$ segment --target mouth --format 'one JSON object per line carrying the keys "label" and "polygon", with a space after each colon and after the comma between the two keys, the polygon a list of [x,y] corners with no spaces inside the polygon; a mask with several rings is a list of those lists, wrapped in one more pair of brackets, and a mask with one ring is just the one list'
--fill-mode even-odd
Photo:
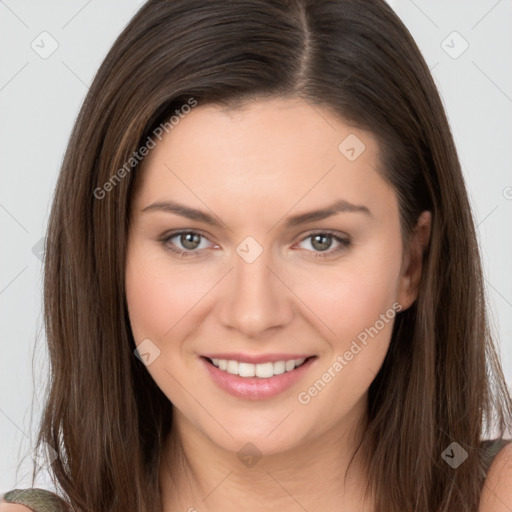
{"label": "mouth", "polygon": [[285,358],[273,362],[271,361],[259,363],[254,363],[242,361],[235,359],[228,359],[204,357],[206,361],[220,370],[233,375],[237,375],[243,378],[250,378],[255,377],[263,379],[267,379],[279,375],[290,372],[301,366],[316,356],[308,356],[299,358]]}
{"label": "mouth", "polygon": [[[222,357],[201,356],[200,358],[209,375],[217,386],[224,391],[235,397],[252,400],[259,400],[271,398],[286,391],[301,379],[317,359],[317,356],[299,355],[288,355],[284,354],[268,356],[257,360],[253,358],[236,355],[222,355]],[[249,362],[251,358],[254,362]]]}

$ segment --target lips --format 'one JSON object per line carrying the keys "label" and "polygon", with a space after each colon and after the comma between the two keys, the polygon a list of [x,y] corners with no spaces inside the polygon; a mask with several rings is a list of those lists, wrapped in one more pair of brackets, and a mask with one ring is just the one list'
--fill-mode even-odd
{"label": "lips", "polygon": [[293,386],[308,370],[316,362],[317,356],[298,354],[270,354],[263,356],[251,356],[239,354],[224,354],[211,354],[200,358],[209,375],[219,388],[236,397],[252,400],[268,399],[281,393]]}
{"label": "lips", "polygon": [[260,363],[256,364],[229,359],[225,359],[211,358],[213,359],[208,359],[212,364],[221,370],[234,375],[238,375],[246,378],[251,377],[268,378],[291,371],[300,366],[305,362],[306,358],[282,360],[271,362]]}
{"label": "lips", "polygon": [[210,354],[203,354],[203,357],[213,360],[214,359],[234,360],[240,362],[255,364],[280,361],[284,361],[300,359],[305,359],[314,355],[310,354],[292,354],[281,353],[258,355],[254,355],[238,353],[212,353]]}

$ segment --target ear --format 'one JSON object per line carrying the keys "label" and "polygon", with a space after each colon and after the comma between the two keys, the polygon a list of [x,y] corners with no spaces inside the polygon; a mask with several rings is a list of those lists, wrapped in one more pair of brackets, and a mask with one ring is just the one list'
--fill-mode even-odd
{"label": "ear", "polygon": [[399,284],[397,301],[401,304],[404,310],[410,307],[417,298],[419,291],[419,285],[423,268],[423,254],[429,244],[431,231],[431,211],[424,211],[419,217],[416,226],[413,231],[409,240],[409,244],[404,254]]}

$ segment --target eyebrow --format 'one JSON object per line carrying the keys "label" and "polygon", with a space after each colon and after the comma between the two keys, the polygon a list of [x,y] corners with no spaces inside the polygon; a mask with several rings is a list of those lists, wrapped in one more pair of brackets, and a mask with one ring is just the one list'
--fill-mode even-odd
{"label": "eyebrow", "polygon": [[[363,213],[370,216],[372,215],[370,211],[366,206],[360,205],[355,205],[341,198],[325,208],[296,215],[289,217],[285,223],[286,227],[291,227],[310,222],[321,220],[343,212],[354,212]],[[170,213],[184,217],[192,220],[201,222],[218,227],[224,227],[223,223],[207,213],[197,209],[191,208],[173,201],[160,201],[151,204],[142,209],[141,212],[161,211]]]}

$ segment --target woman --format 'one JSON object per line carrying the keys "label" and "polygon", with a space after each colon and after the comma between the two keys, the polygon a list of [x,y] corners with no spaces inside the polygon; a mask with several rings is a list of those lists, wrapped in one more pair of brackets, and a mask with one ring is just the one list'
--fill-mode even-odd
{"label": "woman", "polygon": [[[512,415],[512,404],[488,329],[480,261],[472,216],[457,155],[442,104],[428,69],[411,36],[392,10],[381,0],[320,0],[149,1],[120,35],[98,72],[75,125],[58,183],[48,231],[45,276],[45,320],[52,366],[51,387],[38,438],[59,454],[50,467],[57,487],[76,511],[275,510],[446,511],[506,511],[512,507],[511,445],[505,446]],[[36,508],[31,490],[6,495],[7,501]]]}

